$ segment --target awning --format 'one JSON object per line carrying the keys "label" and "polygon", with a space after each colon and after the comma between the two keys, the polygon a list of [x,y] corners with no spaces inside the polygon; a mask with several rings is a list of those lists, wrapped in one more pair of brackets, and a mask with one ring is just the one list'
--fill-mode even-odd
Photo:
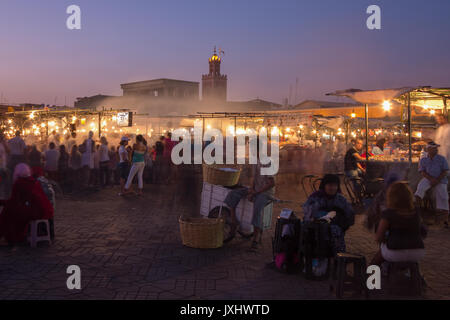
{"label": "awning", "polygon": [[370,90],[366,91],[358,89],[339,90],[333,93],[329,93],[325,95],[343,96],[347,97],[357,102],[364,104],[380,104],[387,100],[394,100],[409,92],[420,89],[424,87],[404,87],[402,88],[389,89],[375,90]]}
{"label": "awning", "polygon": [[[422,86],[418,87],[406,87],[389,89],[375,90],[365,90],[355,89],[339,90],[325,95],[346,97],[363,104],[381,104],[385,101],[395,101],[402,104],[402,99],[404,98],[405,94],[410,93],[411,99],[411,105],[414,106],[427,107],[435,109],[443,109],[444,107],[445,100],[450,100],[450,88],[433,88],[429,86]],[[449,103],[447,103],[447,107],[449,107]]]}

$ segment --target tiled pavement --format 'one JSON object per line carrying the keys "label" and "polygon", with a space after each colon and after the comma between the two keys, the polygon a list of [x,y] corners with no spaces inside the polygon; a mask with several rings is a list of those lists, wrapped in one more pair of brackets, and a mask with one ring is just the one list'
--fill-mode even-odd
{"label": "tiled pavement", "polygon": [[[271,259],[271,231],[265,232],[262,247],[258,253],[248,251],[250,243],[239,236],[222,248],[214,250],[202,250],[183,247],[180,240],[178,216],[191,210],[182,205],[176,195],[176,186],[165,185],[159,187],[150,185],[142,198],[135,196],[124,198],[117,197],[117,189],[109,189],[77,199],[67,197],[59,200],[55,220],[56,240],[52,246],[44,246],[34,249],[24,246],[10,250],[4,242],[0,242],[0,299],[313,299],[334,299],[327,282],[308,281],[299,275],[284,275],[265,266]],[[426,242],[427,252],[425,261],[420,265],[429,286],[425,298],[450,299],[450,275],[448,266],[450,262],[450,231],[433,227]],[[376,248],[372,235],[362,227],[362,216],[358,216],[356,225],[349,230],[347,237],[348,251],[363,253],[370,259]],[[74,264],[81,267],[81,290],[69,291],[66,286],[66,267]],[[299,201],[300,188],[290,182],[279,186],[277,193],[280,198]],[[274,213],[279,212],[280,207],[276,206]]]}

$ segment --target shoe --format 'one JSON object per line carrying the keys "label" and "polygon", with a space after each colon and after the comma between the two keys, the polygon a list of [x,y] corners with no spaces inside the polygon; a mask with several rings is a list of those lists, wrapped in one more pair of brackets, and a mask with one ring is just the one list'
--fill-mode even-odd
{"label": "shoe", "polygon": [[257,250],[259,247],[259,243],[256,241],[252,241],[251,249],[253,250]]}

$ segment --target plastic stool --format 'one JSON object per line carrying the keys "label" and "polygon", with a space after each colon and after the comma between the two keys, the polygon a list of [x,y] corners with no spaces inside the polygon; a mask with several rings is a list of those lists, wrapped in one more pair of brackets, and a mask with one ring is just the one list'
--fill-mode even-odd
{"label": "plastic stool", "polygon": [[404,288],[404,292],[408,294],[421,296],[423,292],[422,279],[420,274],[419,265],[417,262],[389,262],[388,276],[389,292],[392,293],[400,288],[394,285],[395,279],[399,272],[409,270],[410,278],[409,276],[408,286]]}
{"label": "plastic stool", "polygon": [[[48,220],[34,220],[30,222],[30,237],[29,235],[28,240],[30,243],[31,247],[36,247],[38,242],[43,241],[48,241],[50,245],[51,243],[50,232],[50,228]],[[38,235],[38,227],[40,223],[44,223],[46,226],[46,234],[41,236]]]}
{"label": "plastic stool", "polygon": [[[336,257],[337,263],[337,278],[336,295],[340,300],[343,296],[345,291],[351,290],[360,293],[364,292],[366,300],[368,297],[368,289],[366,283],[366,270],[367,266],[365,257],[361,255],[356,254],[344,253],[338,253]],[[349,276],[346,268],[349,263],[353,264],[353,276]]]}

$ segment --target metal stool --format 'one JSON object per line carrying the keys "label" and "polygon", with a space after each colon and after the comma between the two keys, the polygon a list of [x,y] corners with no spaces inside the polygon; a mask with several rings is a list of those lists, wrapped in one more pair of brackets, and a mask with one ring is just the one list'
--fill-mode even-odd
{"label": "metal stool", "polygon": [[[51,243],[50,230],[50,226],[48,220],[34,220],[30,222],[30,237],[29,235],[28,240],[30,243],[31,247],[36,247],[37,243],[41,241],[48,241],[50,245]],[[46,227],[46,231],[45,235],[39,236],[38,233],[38,228],[40,223],[44,223]]]}
{"label": "metal stool", "polygon": [[[345,291],[349,291],[351,290],[360,293],[364,292],[366,300],[368,297],[368,289],[366,283],[366,270],[367,266],[365,257],[361,255],[348,253],[338,253],[336,257],[337,263],[337,278],[336,295],[340,300],[343,296]],[[349,276],[347,272],[347,264],[353,264],[353,276]]]}
{"label": "metal stool", "polygon": [[[420,274],[419,265],[417,262],[389,262],[388,279],[388,283],[389,293],[396,293],[397,291],[401,291],[401,294],[408,294],[421,296],[423,292],[422,278]],[[409,270],[409,275],[408,285],[399,287],[398,282],[395,281],[399,273],[399,272]],[[408,278],[407,276],[403,278]]]}

